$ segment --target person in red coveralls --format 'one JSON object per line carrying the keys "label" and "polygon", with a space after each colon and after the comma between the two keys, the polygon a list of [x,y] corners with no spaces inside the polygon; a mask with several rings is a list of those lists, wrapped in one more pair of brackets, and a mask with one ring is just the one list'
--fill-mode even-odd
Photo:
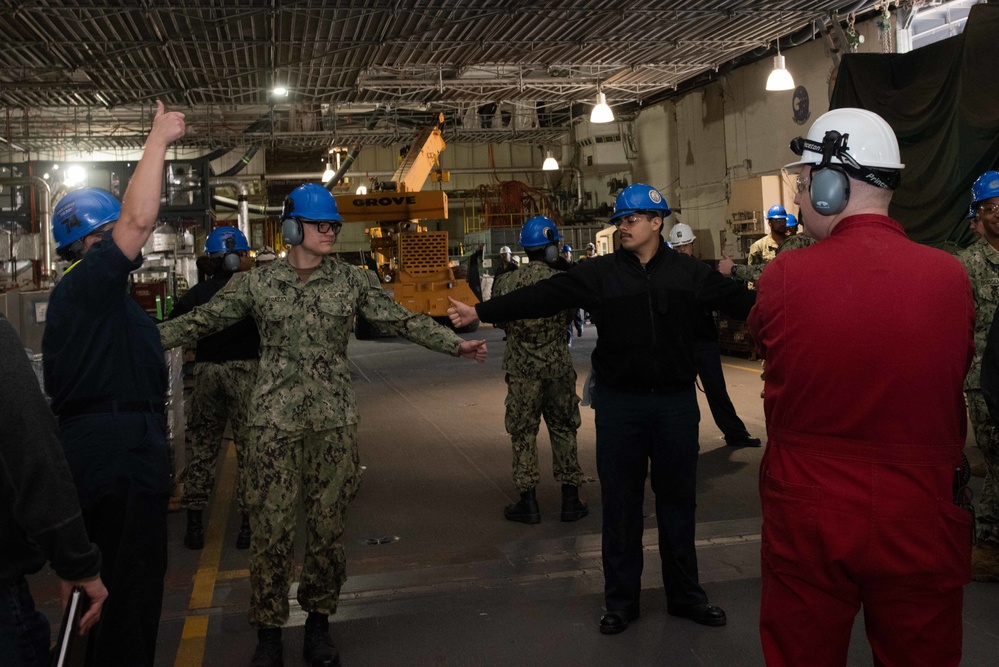
{"label": "person in red coveralls", "polygon": [[953,255],[909,241],[901,225],[886,214],[902,168],[897,140],[890,126],[878,114],[845,107],[824,114],[791,147],[802,159],[786,167],[800,169],[796,199],[818,244],[773,259],[759,281],[757,301],[749,316],[750,331],[767,363],[764,404],[769,440],[759,477],[763,512],[762,553],[761,638],[767,665],[845,665],[853,622],[861,606],[876,665],[958,665],[961,659],[963,586],[970,581],[971,514],[954,504],[954,481],[967,435],[962,385],[973,354],[974,305],[967,273]]}

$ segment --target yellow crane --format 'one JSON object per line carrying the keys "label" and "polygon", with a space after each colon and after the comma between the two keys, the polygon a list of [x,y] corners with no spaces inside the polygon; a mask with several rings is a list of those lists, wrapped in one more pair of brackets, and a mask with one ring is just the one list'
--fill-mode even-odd
{"label": "yellow crane", "polygon": [[421,191],[425,181],[438,164],[438,156],[446,145],[441,135],[440,125],[444,117],[440,114],[438,123],[419,132],[411,143],[391,181],[380,183],[376,191],[363,195],[336,195],[339,212],[346,222],[374,223],[365,229],[383,288],[391,293],[395,301],[415,312],[426,314],[447,324],[448,296],[471,305],[478,301],[466,280],[455,277],[448,255],[448,233],[444,231],[429,231],[418,223],[427,218],[444,219],[448,217],[447,195],[441,191]]}

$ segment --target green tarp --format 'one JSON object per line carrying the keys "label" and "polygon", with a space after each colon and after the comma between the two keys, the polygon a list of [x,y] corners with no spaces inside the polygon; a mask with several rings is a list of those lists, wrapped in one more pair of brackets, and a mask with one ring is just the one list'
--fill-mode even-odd
{"label": "green tarp", "polygon": [[902,223],[911,239],[955,252],[973,241],[965,216],[970,203],[972,182],[986,170],[999,168],[999,28],[999,5],[973,5],[963,34],[903,54],[848,54],[843,57],[831,102],[831,108],[860,107],[880,114],[896,131],[905,168],[889,212]]}

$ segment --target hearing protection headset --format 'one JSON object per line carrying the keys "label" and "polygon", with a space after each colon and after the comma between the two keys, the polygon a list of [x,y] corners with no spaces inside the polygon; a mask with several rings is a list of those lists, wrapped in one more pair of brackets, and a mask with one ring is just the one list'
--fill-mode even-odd
{"label": "hearing protection headset", "polygon": [[[850,196],[850,176],[884,189],[894,190],[900,182],[900,171],[872,168],[861,165],[848,152],[849,133],[842,134],[834,130],[826,131],[821,144],[802,137],[791,140],[790,149],[799,156],[806,150],[822,155],[821,162],[813,167],[810,174],[809,195],[813,207],[820,215],[832,216],[842,212],[848,204]],[[839,159],[838,163],[831,162],[834,158]]]}
{"label": "hearing protection headset", "polygon": [[232,236],[228,236],[224,242],[226,250],[223,259],[223,267],[227,272],[234,273],[240,271],[241,262],[241,258],[236,249],[236,239]]}

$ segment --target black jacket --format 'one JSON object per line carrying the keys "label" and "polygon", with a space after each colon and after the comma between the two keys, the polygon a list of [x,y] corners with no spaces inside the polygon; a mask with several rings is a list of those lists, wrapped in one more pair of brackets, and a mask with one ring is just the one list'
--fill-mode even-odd
{"label": "black jacket", "polygon": [[[259,359],[260,338],[257,326],[252,317],[247,317],[223,330],[200,339],[196,344],[195,362],[218,362]],[[178,300],[170,314],[169,320],[191,311],[196,307],[206,303],[229,282],[233,273],[221,272],[215,276],[197,284]]]}
{"label": "black jacket", "polygon": [[0,460],[0,585],[16,582],[23,576],[39,571],[48,560],[60,578],[73,581],[92,578],[99,573],[101,560],[98,548],[89,541],[81,515],[76,489],[57,434],[56,420],[45,400],[20,340],[12,325],[0,314]]}
{"label": "black jacket", "polygon": [[475,306],[481,321],[494,322],[549,316],[568,307],[581,307],[590,312],[598,328],[598,339],[591,361],[599,385],[630,393],[665,393],[692,388],[696,373],[694,346],[698,338],[705,309],[717,309],[736,319],[745,319],[755,301],[755,294],[743,285],[721,275],[700,261],[672,250],[662,243],[656,254],[644,268],[633,253],[620,249],[612,254],[594,258],[576,265],[569,271]]}

